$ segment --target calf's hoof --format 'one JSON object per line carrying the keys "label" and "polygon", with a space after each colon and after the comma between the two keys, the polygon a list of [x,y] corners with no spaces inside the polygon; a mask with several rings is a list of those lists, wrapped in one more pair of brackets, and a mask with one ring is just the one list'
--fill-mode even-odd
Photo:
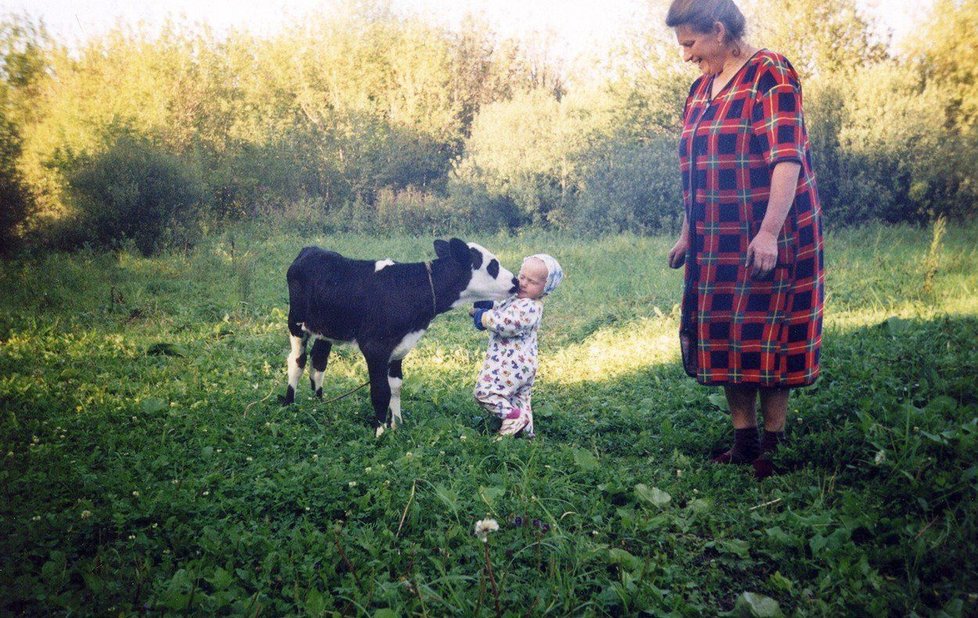
{"label": "calf's hoof", "polygon": [[277,397],[279,402],[282,406],[286,406],[294,403],[295,390],[290,386],[287,389],[286,395],[282,396]]}

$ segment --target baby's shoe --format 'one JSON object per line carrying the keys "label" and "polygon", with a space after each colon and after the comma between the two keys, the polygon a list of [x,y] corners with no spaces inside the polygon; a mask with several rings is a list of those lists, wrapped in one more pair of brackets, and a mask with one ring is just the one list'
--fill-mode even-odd
{"label": "baby's shoe", "polygon": [[511,436],[517,434],[527,426],[529,422],[527,415],[520,409],[514,407],[503,420],[502,425],[498,433],[499,436]]}

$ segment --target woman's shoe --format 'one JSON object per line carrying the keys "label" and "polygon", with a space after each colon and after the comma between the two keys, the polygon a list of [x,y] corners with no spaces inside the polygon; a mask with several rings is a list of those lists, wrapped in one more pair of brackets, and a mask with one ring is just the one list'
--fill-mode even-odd
{"label": "woman's shoe", "polygon": [[752,462],[755,478],[758,480],[762,480],[769,477],[777,475],[779,472],[774,466],[769,454],[766,454],[759,457]]}

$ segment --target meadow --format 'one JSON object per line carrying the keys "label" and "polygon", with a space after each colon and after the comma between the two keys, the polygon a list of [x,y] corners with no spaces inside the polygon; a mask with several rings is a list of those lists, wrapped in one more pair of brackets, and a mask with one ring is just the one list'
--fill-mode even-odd
{"label": "meadow", "polygon": [[[682,274],[663,265],[672,237],[615,236],[588,241],[544,232],[476,238],[515,270],[523,255],[543,250],[558,256],[568,277],[547,304],[541,338],[541,368],[534,396],[537,439],[495,441],[495,425],[474,405],[470,394],[486,343],[461,309],[440,317],[404,363],[404,428],[374,439],[366,388],[330,404],[315,400],[304,378],[294,406],[284,408],[287,294],[284,271],[302,246],[316,243],[352,256],[417,261],[433,258],[432,237],[301,234],[257,223],[212,236],[190,251],[145,258],[138,251],[57,253],[3,262],[0,290],[0,613],[82,615],[166,614],[439,616],[546,615],[964,616],[978,614],[978,227],[974,222],[936,233],[932,228],[869,226],[827,234],[827,296],[822,379],[791,398],[787,444],[775,459],[784,474],[758,483],[745,468],[709,464],[710,454],[726,448],[731,434],[720,390],[696,385],[680,369],[676,331]],[[355,348],[335,348],[326,374],[326,399],[343,394],[366,380],[365,364]],[[472,533],[475,522],[490,517],[500,524],[485,545]]]}

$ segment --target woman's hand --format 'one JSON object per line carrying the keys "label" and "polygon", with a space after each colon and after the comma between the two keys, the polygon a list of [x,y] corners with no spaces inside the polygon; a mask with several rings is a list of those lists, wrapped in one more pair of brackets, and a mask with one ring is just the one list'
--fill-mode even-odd
{"label": "woman's hand", "polygon": [[678,269],[684,265],[689,245],[688,240],[688,235],[683,233],[669,252],[668,257],[669,266],[674,269]]}
{"label": "woman's hand", "polygon": [[773,270],[777,262],[778,249],[776,236],[761,229],[748,246],[745,266],[749,271],[751,277],[765,277]]}

